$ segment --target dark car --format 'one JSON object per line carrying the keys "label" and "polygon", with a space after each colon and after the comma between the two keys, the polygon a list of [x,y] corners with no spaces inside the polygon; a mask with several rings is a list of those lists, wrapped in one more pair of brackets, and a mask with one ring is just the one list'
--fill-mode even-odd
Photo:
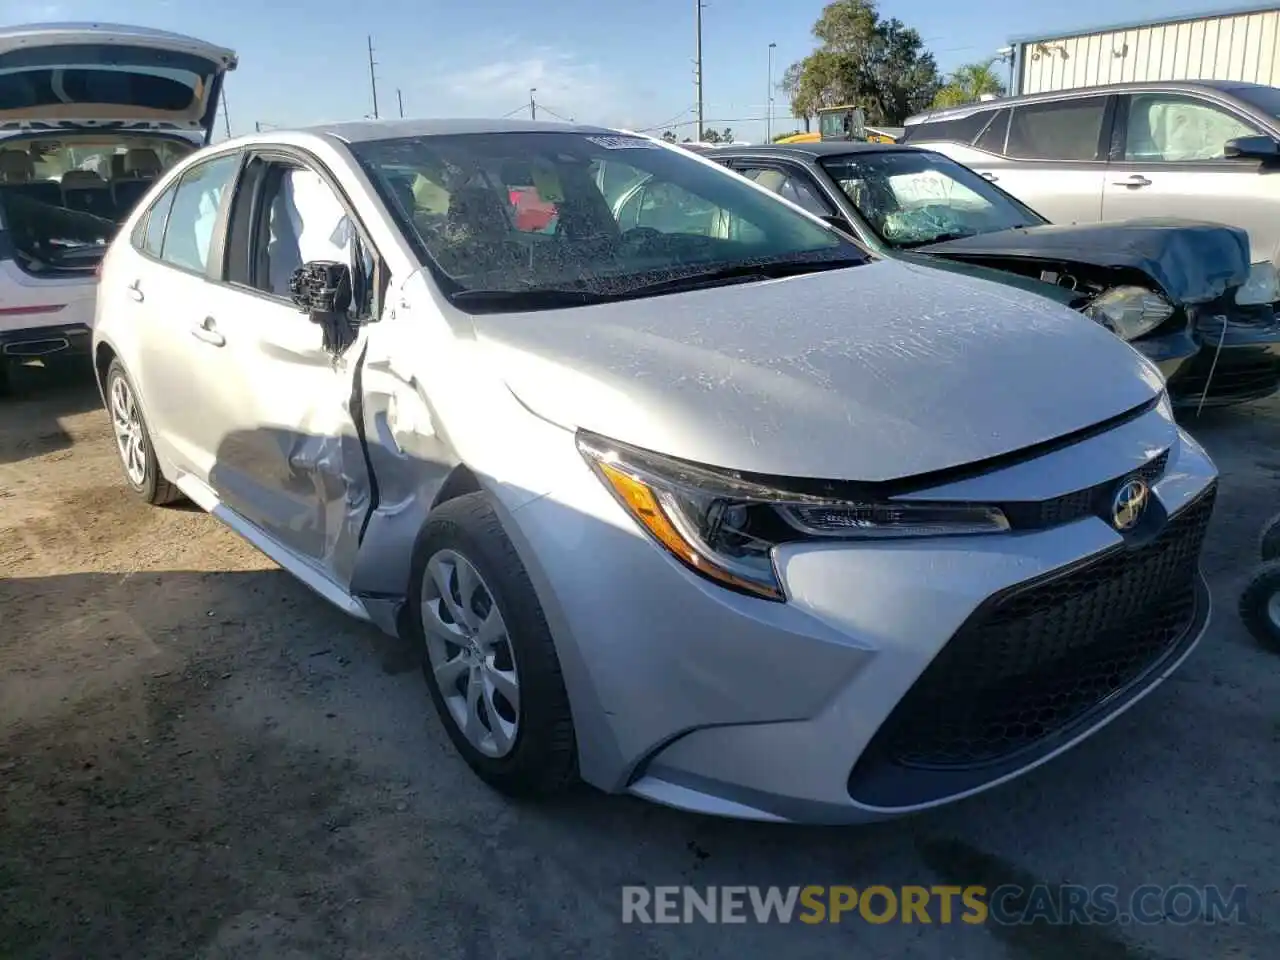
{"label": "dark car", "polygon": [[1274,267],[1250,264],[1247,234],[1234,227],[1188,220],[1158,219],[1056,226],[982,176],[936,152],[897,145],[842,142],[720,148],[710,157],[856,237],[879,254],[977,275],[1035,292],[1072,306],[1113,330],[1161,367],[1175,403],[1183,405],[1227,405],[1266,397],[1280,389],[1280,327],[1273,305],[1280,296]]}

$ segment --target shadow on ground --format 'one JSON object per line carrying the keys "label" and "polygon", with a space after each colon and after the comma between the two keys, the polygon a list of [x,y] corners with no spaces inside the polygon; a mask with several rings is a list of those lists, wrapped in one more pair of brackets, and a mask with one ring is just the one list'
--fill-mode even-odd
{"label": "shadow on ground", "polygon": [[46,367],[35,364],[14,365],[10,370],[10,389],[7,396],[0,396],[0,465],[69,449],[74,441],[59,419],[102,407],[102,403],[88,360],[82,362],[64,362]]}

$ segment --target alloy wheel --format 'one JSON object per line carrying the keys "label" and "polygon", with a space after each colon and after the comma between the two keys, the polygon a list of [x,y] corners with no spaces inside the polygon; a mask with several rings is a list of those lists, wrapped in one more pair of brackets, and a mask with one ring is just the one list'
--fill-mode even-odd
{"label": "alloy wheel", "polygon": [[140,487],[146,482],[145,432],[140,411],[132,390],[127,380],[120,375],[112,381],[110,393],[111,418],[118,449],[126,474],[132,483]]}
{"label": "alloy wheel", "polygon": [[449,713],[467,741],[481,753],[494,758],[506,756],[514,748],[519,728],[520,706],[520,682],[513,650],[505,623],[487,583],[473,564],[457,551],[442,548],[428,559],[423,576],[421,613],[429,665]]}

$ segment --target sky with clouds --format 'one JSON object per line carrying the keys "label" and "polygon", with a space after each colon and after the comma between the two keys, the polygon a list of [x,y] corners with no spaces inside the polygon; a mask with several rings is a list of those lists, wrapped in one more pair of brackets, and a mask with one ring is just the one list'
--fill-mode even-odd
{"label": "sky with clouds", "polygon": [[[396,116],[399,90],[407,116],[495,116],[527,112],[531,87],[543,115],[637,129],[674,129],[683,137],[694,132],[695,0],[647,0],[643,2],[566,0],[269,0],[52,0],[29,3],[0,0],[0,23],[103,20],[144,25],[190,34],[238,50],[241,65],[226,86],[232,133],[250,132],[256,123],[287,125],[364,116],[372,112],[365,36],[373,34],[380,116]],[[731,126],[739,138],[759,140],[765,133],[769,80],[814,47],[810,31],[824,0],[703,0],[704,112],[710,126]],[[1068,7],[1041,6],[1020,0],[981,0],[963,5],[952,0],[880,0],[881,16],[895,16],[919,30],[944,70],[991,56],[1009,37],[1238,6],[1247,0],[1077,0]],[[774,132],[795,128],[784,102],[775,106]]]}

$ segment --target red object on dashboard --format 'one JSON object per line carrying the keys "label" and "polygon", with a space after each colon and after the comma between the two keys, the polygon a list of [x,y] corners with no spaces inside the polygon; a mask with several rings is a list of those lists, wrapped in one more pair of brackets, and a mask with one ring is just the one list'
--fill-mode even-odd
{"label": "red object on dashboard", "polygon": [[516,229],[527,232],[538,232],[548,229],[558,212],[556,205],[542,200],[538,195],[535,187],[513,188],[509,190],[509,199],[516,213]]}

